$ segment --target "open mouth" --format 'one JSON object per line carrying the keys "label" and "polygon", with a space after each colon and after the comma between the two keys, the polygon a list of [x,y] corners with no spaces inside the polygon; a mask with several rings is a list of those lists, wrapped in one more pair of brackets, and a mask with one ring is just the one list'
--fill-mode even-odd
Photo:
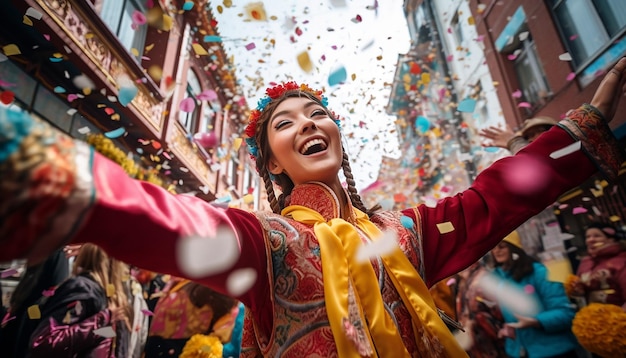
{"label": "open mouth", "polygon": [[312,139],[304,144],[304,146],[300,149],[300,153],[304,155],[309,155],[317,153],[322,151],[326,149],[327,148],[327,144],[321,139]]}

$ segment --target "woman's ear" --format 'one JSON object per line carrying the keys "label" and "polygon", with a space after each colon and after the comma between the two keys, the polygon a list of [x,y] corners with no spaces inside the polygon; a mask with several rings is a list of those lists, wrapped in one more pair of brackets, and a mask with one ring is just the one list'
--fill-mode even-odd
{"label": "woman's ear", "polygon": [[268,169],[271,174],[276,175],[283,173],[284,169],[278,162],[273,159],[270,159],[268,163]]}

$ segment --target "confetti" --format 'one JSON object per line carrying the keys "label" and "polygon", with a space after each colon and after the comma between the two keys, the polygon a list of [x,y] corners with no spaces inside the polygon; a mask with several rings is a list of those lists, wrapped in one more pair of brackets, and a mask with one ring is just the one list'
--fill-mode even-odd
{"label": "confetti", "polygon": [[567,81],[571,81],[576,78],[576,74],[575,72],[571,72],[567,75],[566,79]]}
{"label": "confetti", "polygon": [[549,183],[550,179],[548,175],[549,171],[545,163],[533,158],[519,158],[517,165],[511,168],[503,173],[504,184],[508,185],[510,190],[516,193],[525,195],[539,192]]}
{"label": "confetti", "polygon": [[126,135],[126,130],[124,127],[120,127],[120,128],[107,132],[104,133],[104,136],[111,139],[117,138],[123,136],[125,133]]}
{"label": "confetti", "polygon": [[40,309],[38,305],[32,305],[27,308],[27,312],[29,319],[39,319],[41,318],[41,314]]}
{"label": "confetti", "polygon": [[40,21],[43,15],[40,11],[37,10],[32,7],[29,7],[26,12],[25,15],[35,19]]}
{"label": "confetti", "polygon": [[539,312],[540,304],[535,296],[527,294],[523,288],[509,282],[499,279],[492,273],[488,273],[481,278],[478,283],[479,287],[483,290],[484,294],[489,297],[494,297],[498,305],[509,310],[515,314],[526,316],[534,316]]}
{"label": "confetti", "polygon": [[205,35],[203,39],[204,42],[222,42],[222,38],[220,36],[214,35]]}
{"label": "confetti", "polygon": [[368,243],[364,243],[360,245],[356,253],[356,257],[355,257],[358,262],[364,262],[372,259],[378,257],[384,256],[391,253],[398,248],[397,242],[398,238],[396,233],[392,231],[385,231],[379,238],[375,240]]}
{"label": "confetti", "polygon": [[460,102],[457,108],[458,112],[472,113],[474,112],[476,104],[476,100],[470,98],[466,98]]}
{"label": "confetti", "polygon": [[10,268],[6,269],[1,272],[0,273],[0,278],[7,278],[12,276],[18,273],[18,272],[17,268]]}
{"label": "confetti", "polygon": [[564,61],[572,61],[572,57],[571,57],[570,53],[567,52],[560,55],[558,56],[559,60]]}
{"label": "confetti", "polygon": [[245,46],[246,50],[250,51],[251,50],[255,49],[256,47],[255,43],[251,42],[253,43],[250,43]]}
{"label": "confetti", "polygon": [[240,296],[247,292],[253,286],[256,281],[257,277],[257,273],[255,269],[251,268],[245,268],[241,269],[238,269],[232,272],[228,277],[226,281],[226,288],[229,295],[236,297]]}
{"label": "confetti", "polygon": [[101,336],[105,338],[112,338],[116,337],[116,333],[115,332],[111,326],[107,326],[94,330],[93,333],[100,336]]}
{"label": "confetti", "polygon": [[4,54],[4,55],[9,56],[17,55],[21,54],[21,52],[18,46],[14,44],[10,44],[2,47]]}
{"label": "confetti", "polygon": [[195,99],[191,97],[187,97],[181,101],[179,107],[180,111],[184,112],[189,113],[193,112],[196,106]]}
{"label": "confetti", "polygon": [[563,148],[553,152],[548,156],[553,159],[557,159],[563,157],[580,150],[581,148],[581,141],[577,141],[577,142],[571,144]]}
{"label": "confetti", "polygon": [[153,312],[147,309],[142,309],[141,312],[146,316],[153,316],[154,314]]}
{"label": "confetti", "polygon": [[250,20],[259,21],[266,21],[267,17],[266,12],[264,8],[264,4],[261,2],[254,2],[256,3],[251,3],[247,4],[244,8],[248,19]]}
{"label": "confetti", "polygon": [[115,294],[115,286],[113,284],[109,283],[106,287],[106,296],[109,297],[109,298],[114,296]]}
{"label": "confetti", "polygon": [[14,100],[15,96],[14,92],[10,91],[11,90],[7,90],[0,93],[0,102],[4,104],[4,105],[8,105],[12,103]]}
{"label": "confetti", "polygon": [[588,210],[586,208],[582,207],[574,207],[572,210],[572,214],[576,215],[579,214],[584,214],[588,212]]}
{"label": "confetti", "polygon": [[310,59],[308,52],[305,51],[300,53],[297,57],[297,61],[301,69],[306,72],[311,72],[313,69],[313,65]]}
{"label": "confetti", "polygon": [[402,216],[401,216],[400,220],[403,227],[409,229],[413,228],[414,224],[414,221],[409,217],[404,215]]}
{"label": "confetti", "polygon": [[185,1],[185,2],[182,7],[182,10],[187,11],[188,11],[192,10],[194,6],[194,2],[192,1]]}
{"label": "confetti", "polygon": [[201,45],[197,43],[193,43],[192,46],[193,49],[197,56],[203,56],[208,55],[208,53],[205,48]]}
{"label": "confetti", "polygon": [[177,243],[177,260],[182,272],[190,276],[190,278],[197,278],[219,273],[229,269],[236,263],[239,258],[239,243],[235,234],[232,229],[223,225],[219,225],[213,237],[192,236],[179,239]]}
{"label": "confetti", "polygon": [[454,227],[452,223],[450,222],[442,222],[444,223],[440,223],[436,224],[440,234],[445,234],[454,231]]}
{"label": "confetti", "polygon": [[328,83],[330,86],[334,86],[345,82],[347,78],[347,72],[345,68],[346,67],[341,66],[335,70],[329,75],[328,79]]}

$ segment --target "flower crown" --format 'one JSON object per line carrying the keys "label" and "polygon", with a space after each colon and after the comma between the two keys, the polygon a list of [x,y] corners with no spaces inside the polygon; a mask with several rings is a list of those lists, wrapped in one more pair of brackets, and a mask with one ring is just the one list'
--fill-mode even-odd
{"label": "flower crown", "polygon": [[[248,120],[248,124],[245,129],[246,141],[251,158],[256,161],[258,154],[258,144],[256,143],[255,136],[257,128],[257,123],[262,113],[270,102],[275,99],[282,97],[286,92],[299,90],[311,94],[320,100],[321,104],[327,108],[328,102],[327,98],[323,96],[322,91],[312,89],[306,84],[298,84],[294,81],[289,81],[266,89],[266,96],[260,99],[257,104],[257,108],[251,111]],[[334,119],[338,126],[340,125],[339,120]]]}

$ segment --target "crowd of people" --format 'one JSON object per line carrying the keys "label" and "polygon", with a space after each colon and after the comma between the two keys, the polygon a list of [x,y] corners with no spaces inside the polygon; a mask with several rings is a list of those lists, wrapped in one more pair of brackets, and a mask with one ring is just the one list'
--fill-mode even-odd
{"label": "crowd of people", "polygon": [[[15,109],[0,108],[0,119],[0,260],[26,258],[30,268],[46,262],[52,253],[67,243],[82,244],[69,276],[30,305],[16,302],[5,321],[19,321],[10,314],[24,308],[29,319],[39,320],[27,340],[26,354],[121,357],[137,354],[178,355],[182,357],[221,356],[222,348],[245,311],[239,355],[274,357],[332,356],[349,357],[464,357],[474,353],[454,335],[459,327],[435,302],[429,289],[443,280],[450,280],[489,255],[492,264],[479,280],[474,270],[463,277],[467,290],[476,293],[474,299],[455,293],[468,307],[459,311],[473,320],[472,332],[483,330],[480,339],[500,339],[491,346],[510,357],[570,357],[580,353],[579,343],[592,348],[594,331],[576,329],[576,316],[588,307],[611,306],[622,312],[624,292],[616,287],[620,279],[618,229],[610,227],[590,228],[586,232],[590,258],[579,265],[580,280],[572,280],[575,290],[548,279],[545,267],[525,253],[512,231],[600,169],[609,179],[616,177],[623,156],[608,125],[625,90],[626,58],[622,58],[606,75],[589,102],[569,111],[565,118],[511,156],[500,159],[479,174],[469,189],[435,203],[393,211],[365,207],[356,187],[348,156],[342,145],[340,125],[322,92],[292,81],[272,86],[252,111],[245,131],[247,147],[265,186],[272,212],[255,212],[210,204],[196,197],[172,194],[160,187],[128,177],[124,171],[86,145]],[[164,292],[150,312],[141,300],[143,290],[135,289],[128,265],[167,275]],[[542,186],[525,187],[507,173],[530,162],[546,179]],[[500,293],[514,292],[527,303],[521,310]],[[570,304],[567,292],[577,292],[586,306],[578,309]],[[483,282],[489,276],[500,289],[487,290]],[[625,353],[618,339],[611,340],[619,355]],[[614,256],[605,266],[597,263]],[[239,282],[245,272],[248,281]]]}

